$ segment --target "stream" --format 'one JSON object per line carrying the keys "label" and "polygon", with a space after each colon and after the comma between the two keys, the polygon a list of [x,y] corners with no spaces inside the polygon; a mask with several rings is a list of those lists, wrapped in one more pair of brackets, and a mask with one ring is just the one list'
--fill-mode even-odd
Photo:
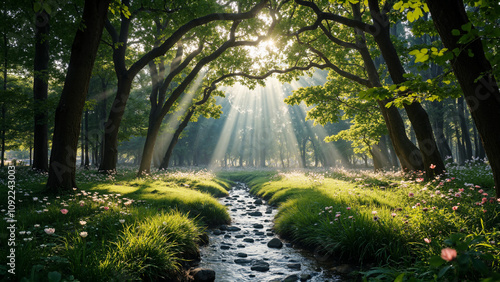
{"label": "stream", "polygon": [[316,261],[311,254],[292,248],[290,244],[281,241],[273,231],[273,219],[277,211],[276,209],[266,205],[265,201],[250,194],[248,186],[239,182],[229,193],[228,197],[220,199],[221,203],[228,207],[232,221],[232,225],[224,225],[210,231],[209,244],[201,249],[201,256],[200,267],[212,269],[216,274],[216,281],[319,281],[323,282],[330,281],[342,281],[340,277],[328,271]]}

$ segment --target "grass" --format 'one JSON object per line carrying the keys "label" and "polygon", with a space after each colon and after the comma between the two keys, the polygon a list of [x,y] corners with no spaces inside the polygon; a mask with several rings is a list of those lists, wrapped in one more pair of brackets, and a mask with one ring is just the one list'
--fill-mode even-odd
{"label": "grass", "polygon": [[[70,194],[58,196],[47,196],[42,193],[46,176],[33,173],[26,168],[18,168],[16,172],[17,184],[15,217],[16,221],[16,280],[25,278],[31,281],[81,280],[112,281],[141,280],[149,281],[166,280],[180,280],[185,274],[183,269],[189,262],[199,257],[198,246],[203,240],[205,227],[230,223],[228,211],[214,197],[227,195],[228,183],[205,171],[161,171],[140,179],[135,178],[133,171],[124,170],[120,173],[112,175],[99,174],[94,171],[78,171],[79,188]],[[11,235],[6,232],[9,223],[4,219],[0,224],[2,242]],[[6,213],[7,191],[3,190],[1,208]],[[8,280],[6,265],[2,263],[0,274]],[[5,258],[9,253],[8,248],[2,248],[0,255]]]}
{"label": "grass", "polygon": [[[231,222],[227,209],[214,198],[225,196],[233,181],[247,182],[253,193],[280,207],[275,219],[275,229],[281,236],[313,250],[323,258],[369,266],[362,275],[368,280],[430,281],[477,280],[489,277],[496,280],[500,259],[499,204],[494,197],[493,182],[487,164],[476,160],[463,166],[447,164],[448,173],[430,181],[424,181],[422,173],[403,175],[397,172],[375,173],[368,171],[336,169],[290,171],[233,169],[218,172],[217,176],[205,170],[180,170],[158,171],[141,178],[135,178],[135,171],[124,169],[115,174],[105,175],[91,171],[79,170],[77,174],[78,189],[66,195],[48,196],[42,193],[46,177],[23,168],[16,170],[16,279],[27,281],[76,281],[181,280],[185,278],[184,268],[199,257],[198,245],[205,241],[205,228]],[[0,223],[0,240],[5,244],[10,234],[7,228],[10,218],[4,218]],[[450,261],[443,260],[439,253],[445,248],[455,249],[458,255]],[[5,214],[8,202],[6,189],[2,189],[0,207]],[[7,279],[7,266],[4,262],[0,267],[0,277]],[[5,258],[10,254],[9,248],[1,248],[0,255]],[[1,181],[6,181],[6,171],[1,171]]]}
{"label": "grass", "polygon": [[[500,207],[495,198],[491,173],[485,163],[475,161],[463,166],[448,164],[448,173],[430,181],[423,181],[423,174],[405,175],[393,172],[381,173],[338,169],[329,170],[274,172],[270,171],[234,172],[232,180],[249,182],[251,192],[280,207],[275,220],[275,229],[280,235],[327,257],[362,265],[380,267],[365,273],[367,279],[390,279],[409,277],[422,281],[433,280],[435,276],[441,279],[478,279],[482,277],[493,277],[499,269],[500,249],[496,243],[500,237],[498,232]],[[441,259],[440,252],[445,247],[458,249],[458,265]],[[481,263],[488,267],[478,270]],[[453,271],[458,269],[469,269],[466,271]],[[453,240],[458,235],[461,239]]]}

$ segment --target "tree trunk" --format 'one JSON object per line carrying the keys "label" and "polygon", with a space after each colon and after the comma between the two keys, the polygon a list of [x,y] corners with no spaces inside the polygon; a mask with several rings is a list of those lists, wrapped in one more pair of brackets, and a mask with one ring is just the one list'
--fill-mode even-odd
{"label": "tree trunk", "polygon": [[[398,110],[396,107],[392,106],[388,108],[385,105],[391,100],[386,99],[377,101],[388,130],[389,134],[395,153],[399,160],[403,171],[414,171],[423,169],[423,163],[421,154],[419,150],[407,137],[404,123]],[[358,29],[356,29],[357,36],[356,43],[359,52],[363,60],[367,73],[370,82],[372,87],[381,87],[380,79],[374,62],[367,47],[364,32]],[[353,9],[354,18],[361,21],[361,16],[359,4],[352,5]]]}
{"label": "tree trunk", "polygon": [[64,86],[62,91],[60,100],[55,113],[55,122],[49,170],[49,175],[46,188],[47,192],[55,193],[59,193],[63,191],[69,191],[76,186],[75,176],[76,170],[76,153],[83,109],[88,89],[89,82],[108,9],[110,0],[86,0],[85,2],[82,20],[86,27],[78,29],[71,50],[71,55]]}
{"label": "tree trunk", "polygon": [[153,118],[149,125],[145,143],[144,146],[139,168],[138,175],[149,174],[150,172],[151,164],[153,157],[155,142],[161,127],[162,120]]}
{"label": "tree trunk", "polygon": [[458,109],[458,116],[462,133],[462,137],[463,143],[465,147],[465,157],[466,161],[471,159],[473,154],[472,151],[472,145],[470,137],[469,130],[467,126],[466,118],[466,114],[464,106],[464,101],[463,97],[461,97],[457,99]]}
{"label": "tree trunk", "polygon": [[[1,133],[1,144],[0,163],[0,167],[4,167],[5,154],[6,148],[5,144],[6,134],[6,126],[7,128],[6,119],[6,109],[5,102],[2,102],[1,109],[2,124]],[[9,48],[7,36],[6,26],[4,26],[3,34],[4,50],[4,55],[3,66],[4,64],[3,73],[3,88],[5,94],[7,89],[7,85],[8,81],[7,82],[8,75],[7,77],[8,61],[8,50]],[[2,95],[8,95],[4,94]]]}
{"label": "tree trunk", "polygon": [[194,113],[194,111],[192,108],[187,114],[179,125],[174,134],[165,154],[159,169],[167,169],[168,167],[171,156],[176,144],[177,144],[179,137],[183,130],[185,129]]}
{"label": "tree trunk", "polygon": [[[403,105],[411,122],[416,135],[421,153],[425,171],[428,178],[433,178],[435,174],[439,174],[446,170],[434,138],[432,127],[426,112],[418,101],[408,105]],[[390,23],[387,15],[381,15],[378,1],[373,0],[369,0],[370,11],[374,25],[378,28],[378,32],[373,35],[376,42],[386,63],[389,72],[394,84],[399,84],[407,81],[404,77],[405,71],[394,46],[391,40],[389,31]],[[431,165],[435,165],[435,169],[430,169]]]}
{"label": "tree trunk", "polygon": [[[460,31],[462,26],[470,23],[465,10],[463,2],[459,0],[426,0],[432,16],[433,21],[445,47],[452,51],[456,48],[462,51],[451,63],[456,77],[459,82],[470,111],[478,130],[480,136],[493,173],[496,190],[496,197],[500,198],[500,123],[491,121],[500,121],[500,94],[498,85],[492,73],[492,68],[490,62],[486,59],[480,38],[476,38],[467,44],[459,44],[460,36],[453,36],[451,31],[455,29]],[[468,56],[469,52],[472,52],[473,57]]]}
{"label": "tree trunk", "polygon": [[89,114],[88,110],[86,111],[85,112],[85,117],[84,140],[85,144],[84,147],[85,151],[84,149],[85,156],[84,154],[85,159],[84,162],[84,167],[85,169],[89,169],[90,165],[89,156],[89,135],[88,137],[89,131],[89,123],[88,125]]}
{"label": "tree trunk", "polygon": [[84,143],[85,145],[84,137],[85,133],[84,132],[84,125],[83,120],[80,125],[81,126],[80,135],[80,148],[81,154],[80,163],[80,167],[83,167],[84,165],[84,158],[85,152]]}
{"label": "tree trunk", "polygon": [[124,113],[126,105],[131,89],[132,79],[128,77],[123,78],[118,76],[117,94],[113,102],[105,127],[104,135],[103,154],[99,169],[99,171],[106,172],[112,172],[116,170],[116,167],[118,155],[118,135],[119,129]]}
{"label": "tree trunk", "polygon": [[49,40],[48,36],[50,28],[49,21],[51,16],[44,10],[37,12],[35,20],[35,45],[34,68],[34,83],[33,87],[34,97],[34,153],[33,168],[35,171],[46,172],[48,171],[48,116],[45,104],[48,94],[48,77],[49,55]]}
{"label": "tree trunk", "polygon": [[449,148],[448,142],[444,134],[444,116],[443,112],[444,110],[442,102],[438,102],[436,101],[432,103],[434,110],[438,113],[435,118],[434,121],[435,126],[434,127],[434,131],[438,147],[442,157],[444,159],[449,156],[452,157],[452,152],[450,146]]}

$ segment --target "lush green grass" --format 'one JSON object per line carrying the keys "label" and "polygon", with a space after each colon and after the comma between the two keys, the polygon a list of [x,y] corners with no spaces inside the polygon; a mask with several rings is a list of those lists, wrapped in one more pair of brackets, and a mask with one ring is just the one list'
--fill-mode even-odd
{"label": "lush green grass", "polygon": [[[426,280],[438,275],[441,279],[453,273],[461,279],[477,279],[482,276],[491,274],[490,270],[498,270],[500,250],[495,243],[500,237],[496,231],[500,223],[498,216],[500,209],[493,195],[491,175],[483,163],[465,167],[453,165],[448,166],[449,174],[428,182],[423,181],[421,174],[411,175],[402,175],[395,173],[374,173],[366,171],[339,170],[295,171],[273,174],[268,171],[237,172],[237,178],[249,182],[252,192],[281,207],[275,219],[275,228],[278,233],[294,242],[339,259],[365,265],[387,266],[367,274],[367,277],[387,277],[394,279],[399,275]],[[464,273],[452,272],[452,262],[446,264],[439,258],[440,250],[446,246],[455,247],[466,266],[485,262],[488,271],[479,271],[473,267]],[[480,252],[469,254],[480,247],[487,256],[479,258]],[[457,234],[463,234],[460,240],[450,240]],[[475,183],[489,184],[489,187],[481,187]],[[445,266],[450,268],[440,273]]]}
{"label": "lush green grass", "polygon": [[[42,192],[46,176],[33,173],[26,169],[18,168],[16,175],[17,181],[16,208],[15,217],[17,221],[16,244],[16,279],[26,277],[46,281],[50,275],[55,276],[62,275],[63,279],[77,279],[81,281],[120,281],[140,279],[154,281],[160,279],[175,280],[183,275],[182,266],[189,260],[196,259],[199,255],[197,246],[206,227],[231,222],[227,209],[213,197],[227,195],[228,183],[205,171],[180,171],[158,172],[146,177],[137,179],[133,171],[124,170],[120,173],[112,175],[104,175],[91,171],[78,171],[79,188],[66,195],[56,196],[47,196]],[[4,219],[0,224],[1,236],[3,243],[9,235],[6,228],[8,224]],[[2,189],[2,209],[6,209],[7,191]],[[1,264],[0,273],[5,276],[6,264]],[[8,249],[2,248],[1,254],[5,259],[8,254]],[[50,228],[54,228],[55,232],[50,235]],[[1,179],[6,179],[4,171]]]}

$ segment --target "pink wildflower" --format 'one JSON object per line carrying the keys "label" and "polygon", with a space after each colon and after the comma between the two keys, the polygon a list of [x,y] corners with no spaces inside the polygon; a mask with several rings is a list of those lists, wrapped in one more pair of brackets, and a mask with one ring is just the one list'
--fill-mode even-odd
{"label": "pink wildflower", "polygon": [[441,252],[441,256],[444,260],[449,262],[457,257],[457,251],[451,248],[443,248]]}
{"label": "pink wildflower", "polygon": [[62,209],[60,210],[62,214],[67,214],[69,211],[66,209]]}
{"label": "pink wildflower", "polygon": [[425,238],[424,237],[424,241],[428,244],[432,243],[431,242],[431,239]]}

